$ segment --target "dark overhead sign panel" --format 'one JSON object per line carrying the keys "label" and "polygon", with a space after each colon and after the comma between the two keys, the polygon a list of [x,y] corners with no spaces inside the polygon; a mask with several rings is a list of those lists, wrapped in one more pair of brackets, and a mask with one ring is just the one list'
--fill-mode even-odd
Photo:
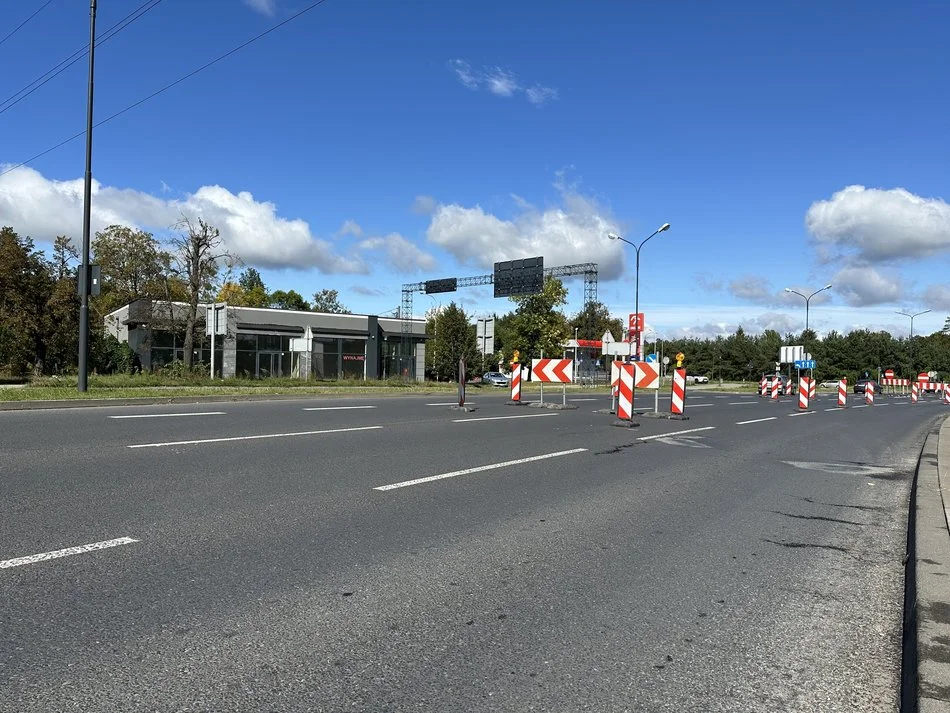
{"label": "dark overhead sign panel", "polygon": [[494,267],[493,281],[494,287],[494,297],[500,297],[541,293],[544,279],[543,270],[543,257],[534,257],[517,260],[501,262],[495,262]]}
{"label": "dark overhead sign panel", "polygon": [[431,280],[424,282],[424,290],[426,294],[453,292],[457,290],[457,278],[447,278],[445,279]]}

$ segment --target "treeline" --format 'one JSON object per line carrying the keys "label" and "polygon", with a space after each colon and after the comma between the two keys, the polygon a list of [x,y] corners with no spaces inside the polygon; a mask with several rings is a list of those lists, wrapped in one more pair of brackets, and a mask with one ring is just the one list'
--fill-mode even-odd
{"label": "treeline", "polygon": [[[183,367],[192,369],[195,350],[204,340],[204,315],[199,314],[199,303],[224,300],[234,305],[347,313],[335,290],[318,290],[310,303],[295,291],[268,291],[258,271],[250,267],[234,276],[241,263],[222,248],[218,230],[201,219],[193,220],[183,216],[173,237],[163,244],[151,233],[116,224],[96,233],[91,242],[91,263],[101,266],[101,294],[90,298],[90,370],[102,373],[131,370],[134,360],[133,352],[104,329],[104,316],[137,299],[186,304],[186,309],[166,312],[177,315],[174,322],[162,326],[183,336]],[[58,235],[49,253],[37,249],[31,237],[19,235],[11,226],[0,228],[0,373],[14,376],[75,373],[78,365],[79,301],[77,286],[79,251],[71,238]]]}
{"label": "treeline", "polygon": [[[731,336],[712,339],[688,338],[645,342],[646,353],[657,352],[672,358],[680,351],[686,356],[685,365],[690,373],[728,381],[758,380],[762,374],[775,372],[781,346],[803,345],[816,361],[815,378],[829,381],[845,376],[852,380],[866,374],[877,378],[879,369],[891,368],[900,376],[908,378],[922,371],[937,371],[943,378],[950,378],[950,336],[945,331],[910,339],[896,338],[887,332],[853,331],[845,335],[832,331],[820,339],[812,330],[782,335],[772,329],[750,336],[740,327]],[[522,359],[561,355],[568,340],[576,335],[579,339],[600,340],[606,330],[620,340],[623,326],[621,320],[611,318],[606,307],[599,303],[587,305],[584,310],[569,317],[560,309],[566,302],[566,290],[558,280],[549,277],[540,294],[511,298],[516,308],[495,320],[495,353],[483,359],[479,351],[471,318],[454,303],[430,316],[427,325],[430,342],[427,348],[427,371],[437,379],[456,379],[459,356],[466,356],[466,362],[486,370],[510,363],[514,351],[519,350]],[[605,366],[602,356],[598,364]]]}

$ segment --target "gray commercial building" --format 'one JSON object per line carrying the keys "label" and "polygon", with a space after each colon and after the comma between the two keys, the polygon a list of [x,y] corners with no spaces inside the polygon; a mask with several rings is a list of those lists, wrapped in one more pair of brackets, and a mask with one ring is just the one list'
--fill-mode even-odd
{"label": "gray commercial building", "polygon": [[[425,320],[406,320],[366,315],[322,313],[222,305],[218,303],[219,335],[215,337],[214,362],[216,376],[253,378],[284,377],[330,380],[370,380],[397,377],[424,380],[425,348]],[[184,325],[187,305],[183,303],[138,300],[104,316],[106,330],[130,346],[137,355],[143,370],[157,369],[183,358]],[[206,316],[211,305],[201,304],[198,311],[198,333],[193,353],[193,362],[211,363],[211,337],[205,335]]]}

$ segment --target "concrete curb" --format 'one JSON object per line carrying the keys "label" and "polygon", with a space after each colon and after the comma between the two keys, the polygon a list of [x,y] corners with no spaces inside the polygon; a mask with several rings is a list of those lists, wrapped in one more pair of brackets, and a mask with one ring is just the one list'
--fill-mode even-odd
{"label": "concrete curb", "polygon": [[[913,499],[913,550],[909,553],[913,560],[908,568],[908,626],[911,631],[905,633],[905,641],[911,645],[910,663],[913,680],[906,681],[913,690],[906,691],[915,702],[918,713],[947,713],[950,709],[950,527],[947,522],[950,505],[950,419],[945,419],[940,427],[927,437],[920,456]],[[905,655],[905,668],[909,662]]]}
{"label": "concrete curb", "polygon": [[74,399],[38,401],[0,401],[0,411],[36,410],[47,409],[82,408],[122,406],[206,403],[262,401],[330,399],[366,398],[372,396],[405,396],[417,394],[377,393],[328,394],[311,393],[294,394],[260,394],[232,394],[161,397],[142,397],[103,399]]}

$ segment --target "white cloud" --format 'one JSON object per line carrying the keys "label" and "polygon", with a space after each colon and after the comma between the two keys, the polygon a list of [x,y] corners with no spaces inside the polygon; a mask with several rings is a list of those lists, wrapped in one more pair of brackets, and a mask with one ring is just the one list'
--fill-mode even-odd
{"label": "white cloud", "polygon": [[421,215],[431,215],[435,210],[437,206],[437,202],[434,197],[427,195],[417,195],[414,200],[411,207],[412,212]]}
{"label": "white cloud", "polygon": [[377,297],[387,296],[388,292],[379,288],[374,288],[358,284],[351,287],[351,291],[364,296]]}
{"label": "white cloud", "polygon": [[343,236],[351,235],[357,237],[361,236],[363,231],[360,225],[356,221],[348,219],[343,223],[338,232],[338,235]]}
{"label": "white cloud", "polygon": [[838,272],[832,281],[836,292],[850,305],[857,307],[897,302],[904,293],[904,285],[898,276],[883,273],[872,267],[847,267]]}
{"label": "white cloud", "polygon": [[276,0],[244,0],[245,4],[251,8],[267,16],[273,16],[276,11]]}
{"label": "white cloud", "polygon": [[467,61],[460,59],[454,59],[449,62],[449,66],[460,83],[467,88],[474,91],[484,90],[501,97],[511,97],[522,93],[529,102],[537,106],[541,106],[558,97],[558,89],[536,83],[527,87],[522,84],[515,73],[503,67],[489,67],[481,70],[473,69]]}
{"label": "white cloud", "polygon": [[358,246],[364,251],[384,251],[388,264],[398,272],[407,273],[432,270],[436,267],[437,263],[432,255],[423,251],[409,240],[396,232],[383,237],[373,237],[362,241]]}
{"label": "white cloud", "polygon": [[945,310],[950,311],[950,285],[942,284],[932,285],[926,288],[923,294],[922,299],[926,307],[937,310]]}
{"label": "white cloud", "polygon": [[[728,287],[729,292],[738,299],[757,304],[769,306],[786,306],[802,304],[803,300],[799,295],[774,288],[768,280],[756,275],[745,275],[732,280]],[[828,301],[830,297],[827,291],[816,294],[810,302],[817,305]],[[815,292],[815,287],[803,287],[792,285],[788,288],[807,296]]]}
{"label": "white cloud", "polygon": [[871,263],[922,258],[950,250],[950,205],[939,199],[920,197],[901,188],[887,190],[851,185],[834,194],[831,199],[813,203],[806,214],[806,225],[817,244],[819,258],[827,261],[835,259],[839,255]]}
{"label": "white cloud", "polygon": [[[275,203],[256,201],[250,192],[234,193],[220,186],[203,186],[183,199],[165,200],[141,191],[105,186],[93,180],[91,222],[93,232],[115,224],[150,230],[160,236],[184,216],[203,218],[219,229],[224,246],[248,264],[266,268],[316,268],[325,273],[364,273],[369,270],[362,259],[346,257],[335,253],[332,244],[313,235],[305,221],[279,217]],[[60,233],[77,237],[81,232],[83,179],[59,181],[46,178],[32,168],[20,168],[0,176],[0,225],[11,225],[22,234],[50,242]]]}
{"label": "white cloud", "polygon": [[529,205],[519,207],[520,213],[512,219],[500,219],[479,206],[467,207],[456,204],[439,205],[432,217],[427,233],[428,241],[452,253],[461,264],[479,268],[492,269],[494,262],[542,255],[546,267],[592,262],[598,264],[600,280],[617,279],[622,273],[625,256],[622,245],[606,238],[606,233],[619,231],[616,221],[594,201],[563,187],[559,187],[563,206],[541,210]]}

